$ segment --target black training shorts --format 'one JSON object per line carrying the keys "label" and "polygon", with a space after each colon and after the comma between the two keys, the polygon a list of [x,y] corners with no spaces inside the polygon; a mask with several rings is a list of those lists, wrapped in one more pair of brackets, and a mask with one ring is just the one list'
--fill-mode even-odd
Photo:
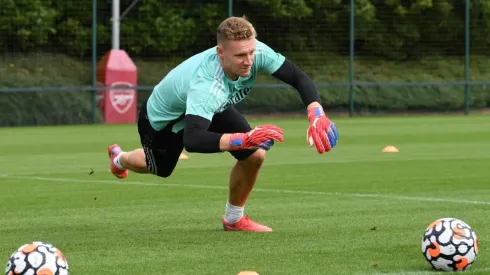
{"label": "black training shorts", "polygon": [[[146,100],[139,111],[138,126],[138,131],[140,136],[140,140],[145,153],[147,167],[150,172],[161,177],[166,177],[170,176],[175,168],[181,154],[184,148],[183,141],[183,129],[177,133],[171,131],[174,124],[185,117],[183,115],[176,120],[171,122],[163,129],[159,131],[154,130],[150,124],[147,114]],[[219,133],[228,133],[247,132],[251,130],[251,127],[243,116],[233,107],[229,107],[228,109],[220,113],[214,115],[208,131]],[[245,160],[257,150],[255,149],[251,150],[244,150],[229,152],[238,160]]]}

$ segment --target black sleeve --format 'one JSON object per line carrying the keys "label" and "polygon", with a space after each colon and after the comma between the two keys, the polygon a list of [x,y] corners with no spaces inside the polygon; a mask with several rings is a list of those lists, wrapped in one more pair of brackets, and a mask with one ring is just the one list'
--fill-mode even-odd
{"label": "black sleeve", "polygon": [[220,147],[220,141],[222,134],[220,134],[208,131],[211,121],[199,116],[193,115],[185,115],[184,139],[183,137],[184,148],[189,152],[206,153],[212,153],[221,152]]}
{"label": "black sleeve", "polygon": [[297,89],[305,106],[307,106],[311,103],[316,101],[320,103],[320,98],[316,88],[316,85],[312,79],[303,72],[300,68],[290,61],[286,59],[279,69],[271,75],[292,86]]}

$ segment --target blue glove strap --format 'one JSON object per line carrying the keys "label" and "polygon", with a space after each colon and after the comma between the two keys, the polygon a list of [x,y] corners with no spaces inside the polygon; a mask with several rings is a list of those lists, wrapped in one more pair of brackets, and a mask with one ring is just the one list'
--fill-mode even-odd
{"label": "blue glove strap", "polygon": [[274,140],[269,140],[259,145],[258,147],[263,149],[267,151],[274,145]]}

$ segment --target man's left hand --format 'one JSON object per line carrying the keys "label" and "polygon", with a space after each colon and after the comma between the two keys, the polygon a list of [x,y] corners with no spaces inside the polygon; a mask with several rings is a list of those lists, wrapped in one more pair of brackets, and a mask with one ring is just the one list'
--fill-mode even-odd
{"label": "man's left hand", "polygon": [[307,141],[310,147],[315,146],[319,154],[323,154],[324,152],[328,152],[336,146],[339,137],[337,129],[335,125],[331,120],[327,118],[321,106],[316,106],[308,109],[308,117],[310,125],[307,131]]}

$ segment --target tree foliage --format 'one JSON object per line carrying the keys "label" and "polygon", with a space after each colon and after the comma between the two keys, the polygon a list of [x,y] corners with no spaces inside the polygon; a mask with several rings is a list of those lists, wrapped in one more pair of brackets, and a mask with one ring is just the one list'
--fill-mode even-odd
{"label": "tree foliage", "polygon": [[[464,55],[465,19],[465,0],[357,0],[354,11],[355,25],[355,53],[401,60],[428,55]],[[196,1],[192,0],[173,1],[169,0],[141,0],[121,22],[121,46],[133,56],[150,56],[185,55],[198,52],[214,43],[216,26],[227,16],[227,0]],[[349,23],[351,18],[349,0],[235,0],[233,8],[236,15],[246,15],[256,26],[260,39],[284,52],[297,52],[326,51],[339,54],[346,53],[349,48]],[[62,1],[42,0],[3,0],[0,12],[0,47],[5,52],[20,51],[24,52],[43,51],[54,51],[80,57],[90,57],[92,33],[92,0],[68,0]],[[490,1],[471,0],[471,48],[484,54],[490,45]],[[98,0],[97,33],[98,46],[102,52],[111,48],[111,1]],[[131,4],[133,0],[121,0],[121,11]]]}

